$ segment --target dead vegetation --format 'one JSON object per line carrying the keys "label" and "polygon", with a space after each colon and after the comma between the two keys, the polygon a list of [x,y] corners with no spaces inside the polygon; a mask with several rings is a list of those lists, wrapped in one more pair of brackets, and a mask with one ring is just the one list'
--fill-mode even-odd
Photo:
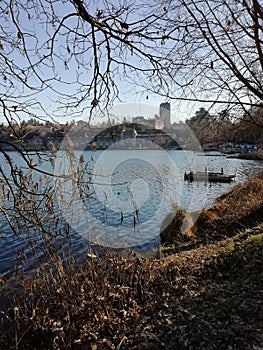
{"label": "dead vegetation", "polygon": [[[213,207],[202,214],[196,224],[195,235],[191,242],[179,240],[175,245],[176,249],[171,246],[163,249],[162,257],[158,259],[147,257],[129,258],[111,254],[105,254],[99,257],[88,255],[84,264],[71,264],[68,268],[58,259],[53,270],[43,270],[33,277],[21,276],[18,282],[19,294],[9,289],[7,284],[2,286],[1,297],[5,302],[0,315],[0,348],[7,349],[191,349],[255,349],[263,343],[263,230],[262,215],[258,215],[262,207],[263,190],[262,177],[238,186],[229,193],[221,197]],[[231,229],[227,236],[227,228]]]}
{"label": "dead vegetation", "polygon": [[189,218],[189,214],[180,212],[180,222],[183,220],[181,215],[184,215],[190,224],[187,229],[181,232],[178,228],[177,222],[178,214],[174,215],[174,220],[170,220],[171,224],[167,226],[165,230],[169,233],[168,246],[164,253],[176,253],[186,249],[190,249],[202,244],[207,244],[231,237],[247,229],[261,224],[263,220],[263,174],[246,182],[236,186],[229,192],[219,197],[216,203],[209,208],[200,212],[195,213],[191,213],[192,218],[197,218],[193,227]]}

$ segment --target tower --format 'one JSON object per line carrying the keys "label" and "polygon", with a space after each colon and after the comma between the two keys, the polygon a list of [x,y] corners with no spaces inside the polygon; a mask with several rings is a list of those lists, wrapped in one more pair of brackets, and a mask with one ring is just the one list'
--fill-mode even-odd
{"label": "tower", "polygon": [[164,126],[165,128],[169,128],[171,127],[170,116],[170,104],[169,102],[165,102],[160,104],[159,113],[160,119],[164,121]]}

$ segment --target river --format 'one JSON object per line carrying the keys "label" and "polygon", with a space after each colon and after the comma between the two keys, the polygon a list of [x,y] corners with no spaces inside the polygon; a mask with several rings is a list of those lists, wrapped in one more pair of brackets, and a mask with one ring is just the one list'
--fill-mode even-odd
{"label": "river", "polygon": [[[73,168],[81,175],[76,182],[65,180],[64,175],[68,173],[71,166],[68,158],[62,153],[58,153],[52,162],[44,159],[39,167],[43,170],[55,174],[55,180],[49,180],[52,186],[56,187],[56,194],[54,198],[56,214],[60,221],[59,233],[55,231],[58,226],[48,226],[59,242],[60,246],[66,247],[68,254],[74,253],[75,259],[82,259],[88,248],[99,246],[118,248],[132,248],[146,252],[158,244],[160,229],[163,220],[176,204],[190,212],[196,211],[209,206],[223,193],[228,191],[236,184],[242,182],[255,175],[263,170],[263,162],[228,158],[222,155],[209,153],[204,154],[190,151],[140,150],[107,150],[94,152],[88,151],[75,151],[76,163]],[[14,236],[3,214],[0,214],[1,231],[0,236],[0,273],[7,277],[16,268],[30,270],[35,268],[35,260],[43,258],[44,244],[41,237],[36,230],[32,233],[24,232]],[[205,167],[212,171],[219,171],[223,168],[225,174],[236,174],[235,182],[227,183],[216,183],[194,182],[190,183],[184,180],[184,171],[204,171]],[[14,151],[10,156],[14,162],[26,170],[26,166]],[[9,168],[1,155],[1,166],[8,174]],[[6,201],[2,198],[1,202],[2,208],[6,209]],[[37,172],[33,174],[36,182],[40,176]],[[70,237],[62,231],[70,229]],[[82,162],[78,161],[82,155]]]}

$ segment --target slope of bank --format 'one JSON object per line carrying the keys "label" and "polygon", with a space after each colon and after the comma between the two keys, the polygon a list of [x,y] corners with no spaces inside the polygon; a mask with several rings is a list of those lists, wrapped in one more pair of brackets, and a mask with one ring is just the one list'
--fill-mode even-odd
{"label": "slope of bank", "polygon": [[10,307],[0,313],[0,348],[13,349],[161,349],[261,349],[263,342],[263,225],[262,209],[263,203],[263,177],[258,177],[236,187],[227,194],[221,196],[211,208],[202,212],[194,227],[187,232],[178,234],[176,227],[170,227],[170,231],[174,233],[174,239],[171,245],[162,249],[162,255],[160,259],[141,257],[131,259],[107,254],[103,257],[87,256],[87,261],[81,265],[71,264],[67,271],[60,259],[54,260],[55,270],[42,272],[37,279],[22,277],[20,281],[21,289],[20,294],[15,295],[4,286],[0,289],[2,297],[8,293]]}
{"label": "slope of bank", "polygon": [[[161,234],[161,239],[165,246],[168,241],[168,247],[163,249],[164,254],[171,252],[176,253],[188,249],[196,247],[201,244],[206,244],[226,239],[247,229],[255,227],[263,222],[263,175],[261,175],[241,184],[236,185],[231,191],[219,197],[218,199],[209,209],[189,214],[176,207],[174,214],[174,218],[169,225],[165,228]],[[182,233],[181,224],[183,220],[187,220],[188,224]],[[191,225],[194,221],[194,226]]]}
{"label": "slope of bank", "polygon": [[239,159],[254,160],[263,160],[263,152],[261,151],[257,151],[259,152],[253,152],[241,154],[240,153],[238,157]]}

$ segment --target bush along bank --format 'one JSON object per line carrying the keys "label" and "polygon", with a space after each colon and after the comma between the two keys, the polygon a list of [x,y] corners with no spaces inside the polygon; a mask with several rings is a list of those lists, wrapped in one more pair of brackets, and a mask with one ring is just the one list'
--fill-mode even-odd
{"label": "bush along bank", "polygon": [[165,235],[161,235],[163,243],[160,259],[141,257],[131,259],[111,254],[105,254],[99,257],[88,255],[85,263],[77,265],[73,263],[67,271],[61,264],[60,259],[53,270],[44,271],[33,279],[24,275],[20,279],[20,294],[16,294],[3,285],[0,293],[9,297],[9,306],[0,313],[0,348],[13,349],[207,349],[257,349],[263,342],[263,258],[263,232],[262,205],[263,179],[259,177],[236,187],[227,194],[221,196],[211,208],[202,212],[194,226],[179,234],[176,221],[189,214],[182,211],[175,210],[177,217],[169,228],[169,242],[165,242]]}

